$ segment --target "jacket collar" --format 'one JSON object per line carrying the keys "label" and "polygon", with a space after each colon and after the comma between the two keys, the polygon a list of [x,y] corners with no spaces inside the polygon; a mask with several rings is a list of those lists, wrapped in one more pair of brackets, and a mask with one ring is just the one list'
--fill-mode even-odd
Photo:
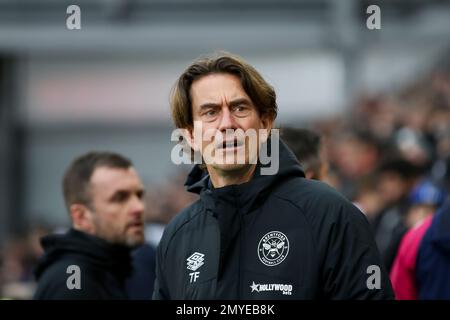
{"label": "jacket collar", "polygon": [[[189,174],[185,184],[188,191],[195,193],[200,194],[201,200],[207,209],[217,213],[217,206],[221,203],[226,203],[228,207],[234,207],[240,212],[244,214],[248,213],[256,207],[256,203],[261,205],[262,201],[255,201],[267,196],[268,192],[277,186],[281,182],[294,177],[304,177],[304,173],[297,159],[284,142],[280,138],[279,149],[279,171],[274,175],[261,175],[261,170],[264,166],[258,162],[254,175],[250,181],[239,185],[231,185],[220,188],[213,188],[211,184],[210,178],[206,170],[201,169],[199,165],[196,165]],[[271,139],[268,140],[270,146]]]}

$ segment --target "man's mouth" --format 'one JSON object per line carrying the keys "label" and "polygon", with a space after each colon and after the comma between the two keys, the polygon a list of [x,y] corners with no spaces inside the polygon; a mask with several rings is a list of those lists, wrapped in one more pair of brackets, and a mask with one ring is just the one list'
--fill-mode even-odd
{"label": "man's mouth", "polygon": [[130,228],[142,228],[144,227],[144,223],[141,221],[137,221],[135,222],[129,223],[127,227]]}
{"label": "man's mouth", "polygon": [[223,141],[223,142],[218,144],[217,147],[218,150],[222,149],[226,150],[235,149],[240,147],[244,145],[244,142],[236,139],[228,141]]}

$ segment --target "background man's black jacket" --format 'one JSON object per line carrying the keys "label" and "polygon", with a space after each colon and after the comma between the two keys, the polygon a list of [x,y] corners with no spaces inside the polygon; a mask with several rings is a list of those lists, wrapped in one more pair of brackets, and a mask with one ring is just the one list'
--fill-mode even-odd
{"label": "background man's black jacket", "polygon": [[[63,235],[51,235],[43,238],[41,244],[46,252],[35,270],[35,275],[39,283],[33,299],[128,299],[125,290],[125,278],[130,272],[130,249],[123,246],[109,244],[101,239],[76,230],[72,229]],[[73,273],[67,273],[67,268],[73,264],[80,268],[81,289],[68,289],[67,280]]]}
{"label": "background man's black jacket", "polygon": [[[282,141],[280,141],[280,166],[277,175],[261,175],[259,166],[251,182],[216,189],[212,187],[208,177],[196,166],[190,174],[187,183],[189,190],[200,194],[200,199],[177,215],[166,228],[157,253],[157,279],[155,283],[154,299],[393,299],[393,294],[388,276],[385,271],[369,225],[365,217],[359,210],[332,188],[323,183],[306,179],[295,157]],[[369,289],[367,283],[377,285],[370,266],[380,267],[380,289]]]}

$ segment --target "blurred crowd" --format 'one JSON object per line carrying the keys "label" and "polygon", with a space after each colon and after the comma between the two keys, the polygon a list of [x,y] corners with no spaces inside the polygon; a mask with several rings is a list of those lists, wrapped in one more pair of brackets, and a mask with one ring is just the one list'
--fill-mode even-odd
{"label": "blurred crowd", "polygon": [[[324,142],[330,169],[329,175],[326,180],[353,202],[367,217],[373,228],[375,239],[389,273],[398,299],[414,299],[425,295],[417,294],[415,285],[425,277],[416,270],[424,266],[425,253],[437,243],[438,235],[423,245],[422,240],[437,209],[442,208],[450,190],[450,68],[449,61],[445,61],[421,78],[406,85],[400,90],[383,95],[371,96],[363,96],[349,111],[338,118],[321,121],[312,127],[320,133]],[[450,231],[442,227],[439,236],[445,238],[439,246],[447,247],[448,243],[445,239]],[[444,281],[450,276],[446,270],[445,274],[437,277],[432,281]],[[426,272],[434,272],[433,266],[430,262],[425,264],[432,267]],[[441,215],[447,215],[448,209],[444,209]],[[404,289],[409,285],[415,288]],[[430,297],[442,297],[442,294]],[[449,258],[444,256],[444,261]]]}
{"label": "blurred crowd", "polygon": [[[450,65],[446,62],[440,64],[421,78],[411,82],[399,90],[381,95],[363,96],[354,104],[337,117],[319,120],[307,125],[299,124],[298,127],[308,127],[318,133],[321,137],[329,170],[327,176],[322,179],[340,191],[366,215],[373,228],[376,241],[388,270],[392,268],[402,239],[406,232],[434,213],[448,195],[450,184]],[[42,251],[38,241],[41,236],[48,233],[58,226],[34,226],[28,233],[11,239],[2,245],[0,260],[0,297],[13,298],[30,298],[34,289],[33,268]],[[149,186],[146,196],[147,207],[146,218],[149,227],[147,241],[155,247],[165,225],[178,212],[197,198],[184,190],[184,181],[188,172],[183,171],[175,174],[162,184]]]}

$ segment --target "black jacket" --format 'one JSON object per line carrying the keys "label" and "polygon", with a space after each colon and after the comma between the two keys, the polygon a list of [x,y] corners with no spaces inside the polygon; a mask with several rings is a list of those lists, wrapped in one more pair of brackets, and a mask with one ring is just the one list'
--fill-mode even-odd
{"label": "black jacket", "polygon": [[[207,175],[196,166],[190,174],[187,183],[189,191],[200,194],[200,199],[177,215],[166,228],[157,251],[157,278],[155,284],[154,299],[393,299],[393,294],[388,275],[385,271],[369,225],[365,217],[359,210],[332,188],[323,183],[306,179],[295,157],[282,141],[280,141],[280,166],[277,175],[260,175],[259,165],[252,180],[247,183],[214,189]],[[380,267],[380,289],[368,289],[367,282],[373,283],[371,264]]]}
{"label": "black jacket", "polygon": [[151,300],[154,288],[156,257],[156,249],[151,245],[146,243],[132,251],[132,274],[127,278],[126,285],[126,289],[129,299],[136,300]]}
{"label": "black jacket", "polygon": [[[131,266],[130,257],[130,249],[123,246],[110,244],[101,239],[76,230],[72,229],[63,235],[52,235],[44,237],[41,241],[45,253],[35,270],[35,274],[38,285],[33,299],[128,299],[125,290],[125,278],[129,275]],[[68,278],[75,275],[75,271],[68,269],[72,264],[79,267],[81,289],[74,288],[69,289],[67,283]],[[73,284],[72,280],[68,281]]]}

